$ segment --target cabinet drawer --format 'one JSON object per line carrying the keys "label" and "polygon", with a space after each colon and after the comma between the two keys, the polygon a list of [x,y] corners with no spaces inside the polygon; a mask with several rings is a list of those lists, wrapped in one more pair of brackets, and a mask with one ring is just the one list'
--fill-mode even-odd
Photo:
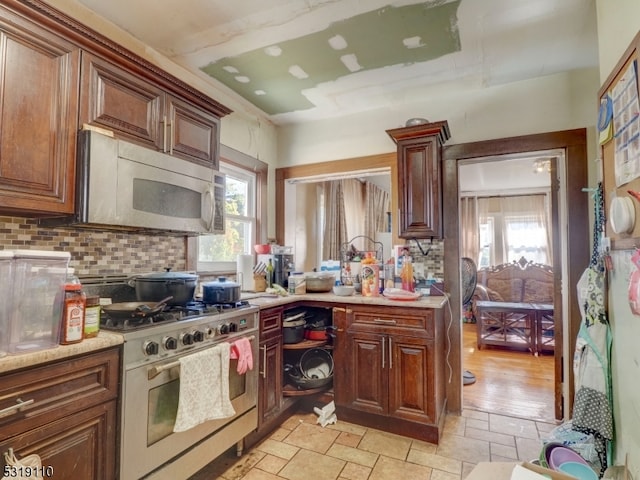
{"label": "cabinet drawer", "polygon": [[[75,413],[87,408],[117,398],[119,367],[119,349],[112,349],[37,367],[26,371],[5,374],[0,377],[0,410],[6,410],[4,416],[0,416],[0,441]],[[25,401],[25,406],[19,409],[11,409]]]}
{"label": "cabinet drawer", "polygon": [[260,338],[262,339],[269,338],[275,335],[281,335],[282,329],[283,308],[281,307],[260,311]]}
{"label": "cabinet drawer", "polygon": [[371,326],[390,327],[392,328],[397,327],[419,330],[423,330],[428,337],[433,337],[434,333],[433,313],[431,310],[417,311],[414,312],[408,309],[380,308],[359,307],[353,310],[351,325],[354,326],[361,325],[369,327]]}

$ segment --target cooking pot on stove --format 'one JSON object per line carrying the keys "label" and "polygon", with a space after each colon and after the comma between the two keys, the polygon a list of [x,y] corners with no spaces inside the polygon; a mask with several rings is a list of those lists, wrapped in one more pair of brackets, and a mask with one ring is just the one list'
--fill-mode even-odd
{"label": "cooking pot on stove", "polygon": [[129,285],[135,288],[136,296],[137,300],[141,302],[157,302],[169,296],[173,298],[167,303],[170,305],[184,305],[194,300],[193,299],[199,275],[186,272],[172,272],[170,268],[166,268],[164,272],[160,272],[136,276],[129,280]]}
{"label": "cooking pot on stove", "polygon": [[205,304],[231,304],[240,301],[241,297],[241,285],[229,280],[225,277],[219,277],[216,281],[207,282],[202,284],[202,299]]}

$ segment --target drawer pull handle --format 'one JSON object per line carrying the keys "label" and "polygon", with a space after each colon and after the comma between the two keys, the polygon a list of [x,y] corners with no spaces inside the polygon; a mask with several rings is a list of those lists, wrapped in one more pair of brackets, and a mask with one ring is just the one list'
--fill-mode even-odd
{"label": "drawer pull handle", "polygon": [[391,325],[395,325],[397,324],[396,320],[388,320],[377,318],[376,318],[372,321],[377,324]]}
{"label": "drawer pull handle", "polygon": [[29,399],[31,400],[24,401],[19,398],[16,399],[16,404],[12,406],[0,410],[0,417],[4,417],[18,412],[23,408],[34,403],[36,401],[33,399]]}
{"label": "drawer pull handle", "polygon": [[385,360],[386,342],[385,344],[386,337],[382,337],[382,366],[383,370],[385,367]]}

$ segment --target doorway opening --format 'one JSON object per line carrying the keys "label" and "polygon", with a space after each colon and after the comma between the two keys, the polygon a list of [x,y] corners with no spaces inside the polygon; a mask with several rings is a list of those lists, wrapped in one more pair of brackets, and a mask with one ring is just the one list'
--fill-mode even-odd
{"label": "doorway opening", "polygon": [[[551,288],[542,289],[536,278],[527,279],[526,273],[533,264],[544,266],[545,271],[553,269],[551,209],[551,163],[564,162],[562,150],[465,159],[458,163],[460,215],[460,244],[464,267],[481,271],[473,275],[474,281],[481,280],[470,297],[469,275],[462,275],[461,291],[465,292],[462,302],[463,340],[463,408],[550,422],[555,421],[554,402],[554,329],[547,320],[544,336],[536,330],[537,320],[548,319],[549,315],[539,318],[529,310],[507,310],[505,301],[524,308],[534,302],[552,305],[553,295]],[[494,312],[479,308],[485,301],[494,304],[498,310]],[[540,351],[535,347],[538,336],[545,343]],[[499,278],[492,278],[490,272]]]}
{"label": "doorway opening", "polygon": [[450,294],[453,321],[450,326],[448,337],[451,347],[451,380],[447,385],[447,406],[449,412],[460,413],[463,407],[463,332],[460,278],[462,252],[460,242],[459,163],[464,160],[494,156],[558,150],[563,153],[563,161],[551,162],[551,201],[553,260],[553,300],[556,345],[563,346],[554,350],[554,416],[559,420],[570,416],[574,389],[573,373],[570,363],[571,352],[575,350],[575,342],[581,319],[575,285],[589,260],[589,217],[588,200],[582,190],[588,183],[587,166],[587,129],[577,129],[468,143],[448,145],[443,148],[443,208],[447,215],[443,218],[444,236],[447,240],[447,250],[453,254],[444,257],[445,287]]}

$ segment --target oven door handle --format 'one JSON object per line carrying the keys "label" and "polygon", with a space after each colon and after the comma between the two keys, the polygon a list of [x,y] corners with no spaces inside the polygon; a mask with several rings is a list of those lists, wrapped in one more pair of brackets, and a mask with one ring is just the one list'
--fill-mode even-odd
{"label": "oven door handle", "polygon": [[[153,366],[147,371],[148,379],[151,380],[163,372],[172,368],[180,366],[180,361],[178,360],[173,362],[168,363],[158,366]],[[247,337],[249,341],[255,340],[255,336]]]}

